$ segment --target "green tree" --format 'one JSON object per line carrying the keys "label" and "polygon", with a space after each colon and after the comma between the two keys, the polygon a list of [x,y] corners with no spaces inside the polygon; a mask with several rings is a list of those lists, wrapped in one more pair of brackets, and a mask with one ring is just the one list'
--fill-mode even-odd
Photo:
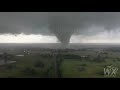
{"label": "green tree", "polygon": [[34,66],[38,68],[43,68],[44,67],[44,63],[40,61],[37,61]]}
{"label": "green tree", "polygon": [[26,75],[30,76],[34,76],[38,73],[37,72],[34,68],[28,67],[25,68],[21,71]]}

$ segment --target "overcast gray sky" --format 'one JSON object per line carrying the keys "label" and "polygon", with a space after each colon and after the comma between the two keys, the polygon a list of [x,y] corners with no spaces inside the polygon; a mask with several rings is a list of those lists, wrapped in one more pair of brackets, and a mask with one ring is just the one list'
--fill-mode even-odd
{"label": "overcast gray sky", "polygon": [[54,43],[59,42],[66,43],[70,42],[71,43],[120,43],[120,39],[119,41],[120,35],[120,12],[0,12],[0,43]]}

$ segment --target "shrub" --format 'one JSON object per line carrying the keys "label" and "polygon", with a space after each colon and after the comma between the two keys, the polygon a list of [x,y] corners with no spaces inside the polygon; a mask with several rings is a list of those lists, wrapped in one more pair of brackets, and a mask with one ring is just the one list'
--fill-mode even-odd
{"label": "shrub", "polygon": [[37,61],[34,66],[38,68],[43,68],[44,66],[44,65],[41,61]]}
{"label": "shrub", "polygon": [[87,66],[87,64],[81,64],[81,66]]}
{"label": "shrub", "polygon": [[102,75],[104,75],[104,72],[102,71],[98,72],[97,73],[97,74]]}
{"label": "shrub", "polygon": [[36,75],[37,73],[35,69],[28,67],[26,68],[25,68],[21,71],[25,73],[24,74],[32,76],[30,75]]}
{"label": "shrub", "polygon": [[117,61],[120,61],[120,58],[117,58]]}
{"label": "shrub", "polygon": [[16,67],[13,65],[8,65],[7,64],[6,69],[11,70]]}
{"label": "shrub", "polygon": [[79,72],[80,71],[81,73],[81,71],[85,71],[86,70],[85,67],[81,66],[77,68]]}

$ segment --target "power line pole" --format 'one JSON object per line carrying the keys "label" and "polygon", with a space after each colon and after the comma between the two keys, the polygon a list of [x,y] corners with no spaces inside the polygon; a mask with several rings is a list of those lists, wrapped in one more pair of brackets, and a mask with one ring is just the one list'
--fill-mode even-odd
{"label": "power line pole", "polygon": [[55,78],[61,78],[61,73],[60,69],[61,61],[61,57],[59,55],[60,53],[56,50],[57,51],[53,52],[53,59],[55,72]]}
{"label": "power line pole", "polygon": [[58,59],[58,50],[55,50],[53,53],[53,59],[55,72],[55,78],[59,78],[59,67],[58,62],[59,64]]}
{"label": "power line pole", "polygon": [[54,58],[55,62],[54,60],[55,68],[55,78],[58,78],[57,67],[57,55],[55,53],[55,60]]}

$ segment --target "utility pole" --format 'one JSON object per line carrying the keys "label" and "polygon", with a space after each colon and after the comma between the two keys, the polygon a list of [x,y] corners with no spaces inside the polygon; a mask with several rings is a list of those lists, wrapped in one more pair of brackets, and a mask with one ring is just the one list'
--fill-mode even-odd
{"label": "utility pole", "polygon": [[55,78],[58,78],[57,67],[57,55],[55,53],[54,59],[55,71]]}
{"label": "utility pole", "polygon": [[57,51],[53,51],[53,60],[55,72],[55,78],[58,78],[57,67]]}
{"label": "utility pole", "polygon": [[55,78],[61,78],[61,73],[60,69],[61,61],[61,57],[58,55],[60,54],[57,49],[54,53],[53,51],[53,60],[55,72]]}

